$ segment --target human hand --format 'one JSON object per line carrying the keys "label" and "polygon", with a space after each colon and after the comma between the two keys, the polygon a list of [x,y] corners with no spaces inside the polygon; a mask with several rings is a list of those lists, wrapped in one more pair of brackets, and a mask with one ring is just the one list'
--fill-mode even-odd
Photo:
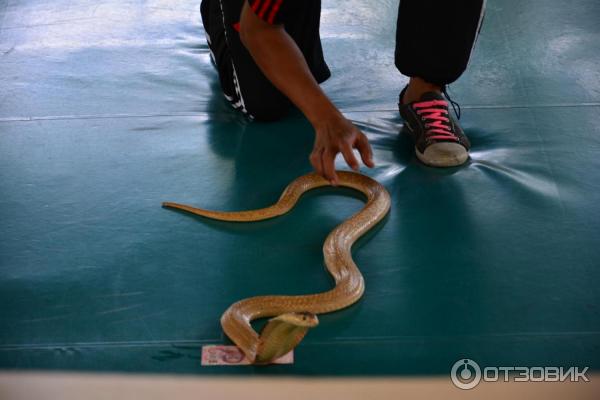
{"label": "human hand", "polygon": [[320,121],[315,124],[315,140],[313,149],[310,155],[310,161],[316,172],[328,180],[335,186],[338,184],[338,178],[335,171],[334,161],[338,153],[342,153],[347,164],[356,172],[359,168],[359,164],[352,150],[357,149],[361,157],[363,163],[370,168],[374,167],[372,150],[367,138],[356,126],[340,114]]}

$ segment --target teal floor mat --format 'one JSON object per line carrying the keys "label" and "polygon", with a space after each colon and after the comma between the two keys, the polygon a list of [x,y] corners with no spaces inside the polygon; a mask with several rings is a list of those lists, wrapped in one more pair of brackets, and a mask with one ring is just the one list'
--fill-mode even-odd
{"label": "teal floor mat", "polygon": [[217,374],[396,375],[447,374],[455,360],[468,357],[482,365],[579,366],[600,369],[600,128],[597,117],[600,110],[600,3],[590,0],[576,2],[490,0],[484,27],[467,73],[449,90],[463,108],[462,124],[473,143],[472,158],[464,167],[443,170],[425,167],[416,160],[409,140],[400,133],[402,123],[396,109],[397,94],[406,81],[393,66],[396,1],[324,1],[321,34],[332,77],[323,87],[335,103],[367,134],[373,146],[377,167],[365,172],[386,186],[394,199],[390,215],[377,230],[359,242],[353,254],[366,279],[366,294],[358,305],[324,317],[296,350],[295,364],[264,367],[200,367],[201,345],[225,343],[218,317],[234,301],[251,295],[312,293],[330,288],[331,280],[323,269],[321,247],[328,232],[362,206],[361,200],[347,191],[325,189],[307,195],[290,214],[271,221],[245,225],[211,222],[160,208],[161,202],[168,200],[225,210],[248,209],[272,204],[289,181],[311,169],[307,159],[314,138],[309,123],[296,113],[275,124],[247,123],[222,99],[203,34],[197,2],[38,1],[0,2],[0,368]]}

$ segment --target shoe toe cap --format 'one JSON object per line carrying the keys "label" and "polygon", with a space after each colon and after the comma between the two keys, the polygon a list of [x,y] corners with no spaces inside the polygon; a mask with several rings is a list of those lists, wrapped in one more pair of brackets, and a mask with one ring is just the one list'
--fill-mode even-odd
{"label": "shoe toe cap", "polygon": [[460,165],[466,162],[469,156],[467,149],[459,143],[451,142],[437,142],[428,146],[423,153],[417,150],[417,155],[421,161],[428,165],[439,167],[447,167]]}

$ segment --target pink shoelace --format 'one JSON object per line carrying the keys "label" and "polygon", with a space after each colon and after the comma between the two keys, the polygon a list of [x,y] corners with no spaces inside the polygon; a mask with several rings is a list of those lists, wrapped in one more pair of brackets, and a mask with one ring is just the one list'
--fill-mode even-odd
{"label": "pink shoelace", "polygon": [[425,124],[426,134],[428,138],[438,140],[449,140],[458,141],[458,138],[450,131],[450,121],[448,115],[448,103],[444,100],[432,100],[430,101],[426,101],[414,103],[413,107],[418,115],[422,117],[426,121]]}

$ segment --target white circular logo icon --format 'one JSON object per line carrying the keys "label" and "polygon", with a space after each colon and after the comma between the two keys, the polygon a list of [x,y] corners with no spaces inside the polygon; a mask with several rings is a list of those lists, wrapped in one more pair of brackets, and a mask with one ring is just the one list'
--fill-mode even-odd
{"label": "white circular logo icon", "polygon": [[470,359],[460,359],[454,363],[451,369],[451,379],[454,385],[459,388],[465,390],[471,389],[478,385],[481,379],[481,370],[478,364],[474,361]]}

